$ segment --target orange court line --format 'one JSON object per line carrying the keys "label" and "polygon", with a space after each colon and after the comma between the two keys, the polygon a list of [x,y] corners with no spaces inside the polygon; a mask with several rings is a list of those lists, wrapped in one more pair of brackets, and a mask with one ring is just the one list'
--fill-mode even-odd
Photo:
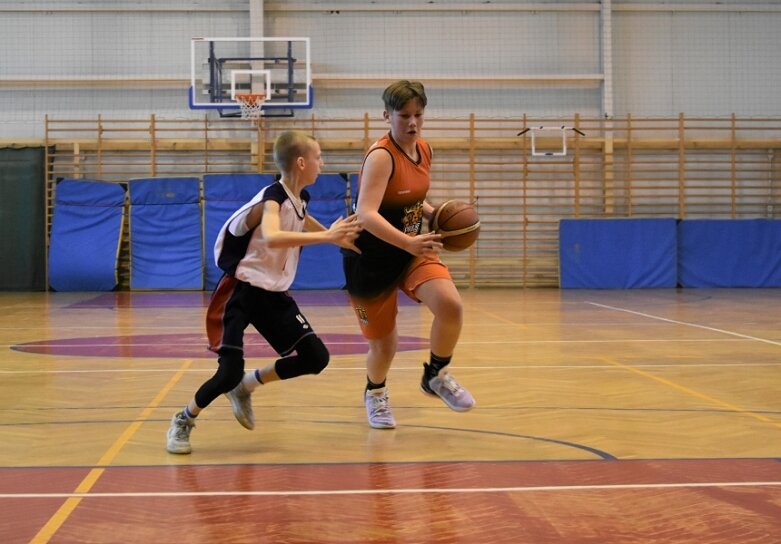
{"label": "orange court line", "polygon": [[768,423],[781,429],[781,424],[768,417],[743,408],[734,404],[730,403],[700,392],[672,381],[655,375],[647,371],[636,368],[605,357],[600,357],[599,359],[618,367],[658,382],[689,395],[723,407],[740,414],[746,415],[764,423]]}
{"label": "orange court line", "polygon": [[153,412],[193,363],[192,358],[184,361],[178,370],[141,412],[137,418],[130,424],[101,457],[96,468],[92,468],[85,478],[79,483],[74,493],[80,495],[67,499],[63,504],[50,518],[37,534],[30,540],[31,544],[46,544],[51,539],[79,504],[84,496],[88,493],[103,474],[105,469],[100,467],[109,466],[116,456]]}

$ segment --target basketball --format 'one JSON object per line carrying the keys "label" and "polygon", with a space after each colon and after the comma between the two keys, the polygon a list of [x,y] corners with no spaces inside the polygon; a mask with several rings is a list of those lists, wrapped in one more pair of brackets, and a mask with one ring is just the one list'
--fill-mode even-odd
{"label": "basketball", "polygon": [[479,236],[480,226],[479,216],[474,206],[466,202],[455,200],[448,200],[434,209],[429,225],[431,231],[439,233],[442,237],[443,248],[449,251],[462,251],[472,246]]}

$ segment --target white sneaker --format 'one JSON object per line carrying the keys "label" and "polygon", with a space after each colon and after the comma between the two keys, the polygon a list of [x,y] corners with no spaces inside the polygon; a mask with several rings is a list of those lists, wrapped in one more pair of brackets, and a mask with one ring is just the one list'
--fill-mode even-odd
{"label": "white sneaker", "polygon": [[392,429],[397,426],[389,405],[387,387],[379,389],[371,390],[366,390],[364,395],[369,425],[373,428],[378,429]]}
{"label": "white sneaker", "polygon": [[455,411],[467,411],[474,407],[476,401],[471,394],[462,386],[457,382],[453,376],[445,371],[442,371],[442,375],[432,375],[428,365],[424,363],[424,371],[421,383],[421,391],[427,394],[441,398],[449,408]]}
{"label": "white sneaker", "polygon": [[231,403],[232,410],[235,417],[242,426],[250,430],[254,430],[255,424],[254,415],[251,402],[251,393],[248,392],[244,385],[240,382],[234,389],[224,394]]}
{"label": "white sneaker", "polygon": [[192,421],[187,419],[182,412],[178,412],[173,417],[167,433],[167,450],[169,453],[182,454],[187,454],[191,453],[191,446],[189,441],[189,437],[191,430],[196,424]]}

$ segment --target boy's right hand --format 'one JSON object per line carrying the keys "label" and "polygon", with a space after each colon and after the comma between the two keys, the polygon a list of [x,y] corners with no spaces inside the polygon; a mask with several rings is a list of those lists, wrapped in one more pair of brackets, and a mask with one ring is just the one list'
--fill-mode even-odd
{"label": "boy's right hand", "polygon": [[408,242],[407,251],[416,257],[421,256],[435,260],[442,250],[443,246],[441,234],[432,232],[410,237]]}
{"label": "boy's right hand", "polygon": [[345,219],[340,216],[327,230],[329,240],[335,244],[343,248],[349,249],[357,253],[361,253],[354,243],[363,227],[357,215],[351,215]]}

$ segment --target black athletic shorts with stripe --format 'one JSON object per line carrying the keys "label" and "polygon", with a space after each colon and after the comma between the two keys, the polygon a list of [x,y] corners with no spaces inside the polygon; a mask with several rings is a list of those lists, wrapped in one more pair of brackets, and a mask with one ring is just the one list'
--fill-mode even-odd
{"label": "black athletic shorts with stripe", "polygon": [[218,352],[225,348],[243,350],[244,331],[250,323],[266,340],[277,353],[284,357],[294,351],[297,344],[303,337],[314,333],[313,329],[298,307],[294,299],[286,292],[274,292],[255,287],[232,276],[224,274],[214,292],[207,310],[206,325],[210,351]]}

